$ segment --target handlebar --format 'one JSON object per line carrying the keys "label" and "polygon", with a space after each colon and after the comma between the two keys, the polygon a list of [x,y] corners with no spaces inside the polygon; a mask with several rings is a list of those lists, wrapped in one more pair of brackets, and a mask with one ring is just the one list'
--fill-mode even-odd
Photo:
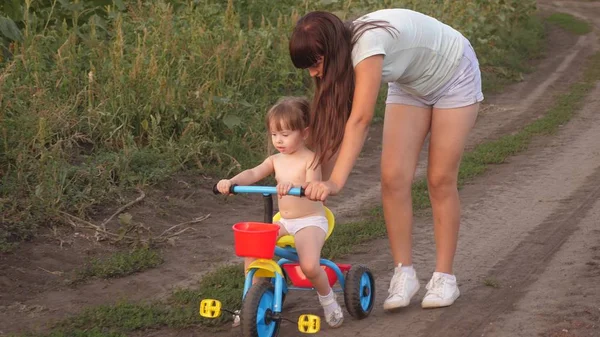
{"label": "handlebar", "polygon": [[[234,194],[243,193],[259,193],[264,195],[273,194],[277,194],[277,191],[276,187],[268,186],[244,186],[232,185],[230,189],[230,193]],[[295,187],[289,190],[288,195],[298,196],[303,197],[305,196],[303,187]],[[217,189],[216,183],[213,187],[213,193],[216,194],[221,194]]]}

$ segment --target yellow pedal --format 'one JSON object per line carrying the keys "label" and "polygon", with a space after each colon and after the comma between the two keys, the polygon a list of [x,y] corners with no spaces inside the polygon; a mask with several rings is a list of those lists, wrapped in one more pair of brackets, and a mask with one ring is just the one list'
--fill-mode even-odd
{"label": "yellow pedal", "polygon": [[222,304],[220,301],[212,299],[205,299],[201,301],[200,306],[199,312],[200,316],[207,318],[218,318],[221,314],[221,310]]}
{"label": "yellow pedal", "polygon": [[305,314],[306,315],[301,315],[298,320],[298,330],[303,333],[310,334],[314,334],[320,331],[320,317],[315,315]]}

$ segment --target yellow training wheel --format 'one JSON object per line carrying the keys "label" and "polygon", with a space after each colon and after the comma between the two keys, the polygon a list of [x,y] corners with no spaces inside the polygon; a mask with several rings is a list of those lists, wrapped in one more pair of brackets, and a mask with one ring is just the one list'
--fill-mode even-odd
{"label": "yellow training wheel", "polygon": [[212,299],[204,299],[206,300],[202,300],[200,304],[200,308],[199,312],[200,316],[207,318],[218,318],[221,314],[221,309],[222,305],[220,301]]}
{"label": "yellow training wheel", "polygon": [[310,334],[314,334],[320,331],[320,317],[315,315],[307,314],[304,315],[301,315],[298,320],[298,330],[303,333]]}

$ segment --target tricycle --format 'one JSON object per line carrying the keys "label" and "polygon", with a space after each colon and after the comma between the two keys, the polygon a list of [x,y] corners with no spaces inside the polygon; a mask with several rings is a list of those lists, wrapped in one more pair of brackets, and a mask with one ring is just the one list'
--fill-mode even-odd
{"label": "tricycle", "polygon": [[[287,235],[277,238],[279,226],[275,224],[280,218],[280,213],[273,215],[273,195],[277,193],[276,187],[266,186],[241,186],[233,185],[230,194],[249,193],[263,194],[264,203],[264,222],[240,222],[233,225],[235,252],[237,256],[257,258],[247,268],[242,297],[242,305],[240,313],[242,337],[273,337],[278,335],[282,320],[297,323],[299,332],[313,334],[320,330],[320,317],[315,315],[303,314],[295,322],[283,317],[283,304],[286,294],[291,290],[313,290],[311,283],[302,272],[299,264],[293,236]],[[350,315],[356,319],[366,318],[371,313],[375,300],[375,284],[372,272],[366,266],[336,263],[321,257],[320,264],[327,274],[330,285],[335,292],[342,292],[346,309]],[[234,310],[222,307],[222,303],[217,299],[202,299],[200,305],[200,316],[207,318],[219,318],[223,311],[236,314]],[[331,236],[335,226],[334,214],[324,206],[329,227],[325,240]],[[305,195],[302,187],[294,187],[287,194],[301,197]],[[253,282],[254,277],[264,278],[266,282]],[[213,192],[219,194],[215,184]],[[340,287],[333,287],[337,282]],[[277,261],[272,258],[279,257]]]}

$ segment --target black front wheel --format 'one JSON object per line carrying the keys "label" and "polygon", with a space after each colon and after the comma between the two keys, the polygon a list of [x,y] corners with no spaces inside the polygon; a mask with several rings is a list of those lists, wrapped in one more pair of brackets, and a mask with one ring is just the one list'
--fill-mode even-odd
{"label": "black front wheel", "polygon": [[346,307],[351,316],[357,319],[363,319],[369,315],[374,305],[375,299],[375,285],[374,278],[369,268],[363,265],[355,265],[349,270],[346,277],[344,292],[344,299]]}
{"label": "black front wheel", "polygon": [[253,285],[248,291],[242,305],[240,317],[241,321],[242,337],[274,337],[278,335],[280,326],[280,320],[272,319],[275,302],[274,288],[272,283],[260,282]]}

